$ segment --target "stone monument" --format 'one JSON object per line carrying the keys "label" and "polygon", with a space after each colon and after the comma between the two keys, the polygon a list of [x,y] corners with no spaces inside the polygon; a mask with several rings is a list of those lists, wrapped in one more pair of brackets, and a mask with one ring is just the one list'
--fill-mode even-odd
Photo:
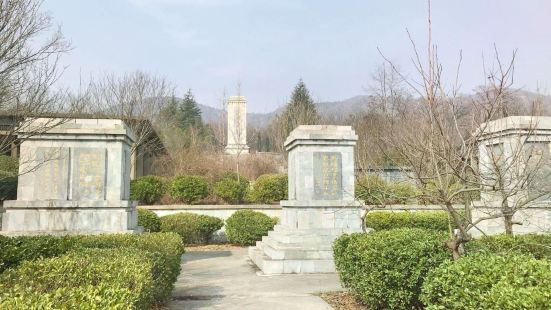
{"label": "stone monument", "polygon": [[[2,234],[12,235],[27,234],[46,234],[122,232],[133,232],[137,230],[137,214],[135,204],[129,200],[130,168],[130,151],[134,139],[130,130],[122,120],[114,119],[72,119],[67,121],[48,118],[40,118],[34,120],[17,134],[23,141],[20,147],[20,161],[17,194],[17,200],[4,202],[5,213],[2,218]],[[47,130],[37,132],[37,128],[48,128]],[[57,124],[50,129],[48,124]]]}
{"label": "stone monument", "polygon": [[354,200],[354,147],[358,138],[351,126],[315,125],[301,125],[291,132],[285,143],[288,154],[288,190],[289,200],[281,202],[282,210],[280,223],[254,247],[249,248],[249,258],[266,274],[301,273],[320,273],[335,272],[332,249],[332,242],[343,233],[361,232],[361,207]]}
{"label": "stone monument", "polygon": [[[551,136],[551,117],[512,116],[485,123],[480,126],[481,133],[479,140],[479,169],[482,176],[488,185],[495,179],[492,175],[499,164],[504,167],[502,180],[509,186],[515,186],[521,190],[511,189],[506,193],[514,193],[508,199],[511,206],[519,202],[523,206],[514,214],[513,219],[517,224],[513,226],[513,232],[517,234],[547,232],[551,232],[551,196],[543,195],[532,201],[524,198],[529,192],[523,193],[524,189],[515,184],[516,180],[522,180],[529,172],[525,172],[532,159],[543,165],[537,167],[538,174],[531,178],[540,193],[551,191],[551,187],[547,187],[551,182],[551,166],[550,162]],[[481,200],[473,203],[472,217],[473,221],[490,216],[499,216],[493,219],[483,220],[477,225],[477,229],[471,229],[470,233],[475,236],[486,234],[497,234],[505,232],[503,218],[501,214],[501,196],[489,186],[481,189]],[[531,190],[527,186],[526,191]]]}
{"label": "stone monument", "polygon": [[243,96],[230,96],[228,100],[227,109],[227,145],[224,151],[228,154],[237,154],[248,153],[249,149],[247,145],[247,125],[246,98]]}

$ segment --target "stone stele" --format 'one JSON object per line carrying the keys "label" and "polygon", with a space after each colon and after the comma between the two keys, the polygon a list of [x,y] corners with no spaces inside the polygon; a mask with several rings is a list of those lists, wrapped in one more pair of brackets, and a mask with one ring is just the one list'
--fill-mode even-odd
{"label": "stone stele", "polygon": [[358,138],[351,126],[315,125],[301,125],[291,132],[285,143],[288,154],[288,190],[289,200],[281,202],[282,210],[280,223],[254,247],[249,248],[249,255],[252,261],[266,274],[307,273],[320,273],[335,272],[332,250],[332,242],[342,233],[361,232],[361,208],[354,198],[354,147]]}
{"label": "stone stele", "polygon": [[[17,200],[4,202],[5,213],[2,218],[2,234],[9,235],[42,234],[82,234],[116,232],[137,232],[137,214],[135,203],[129,200],[130,166],[131,145],[135,139],[124,121],[116,119],[75,119],[65,120],[49,118],[35,119],[17,135],[23,140],[20,149],[20,161],[17,194]],[[41,128],[40,133],[36,133],[37,128]]]}
{"label": "stone stele", "polygon": [[228,154],[243,154],[249,152],[249,148],[247,145],[247,122],[247,111],[246,107],[247,103],[245,96],[231,96],[228,98],[227,109],[227,145],[224,151]]}

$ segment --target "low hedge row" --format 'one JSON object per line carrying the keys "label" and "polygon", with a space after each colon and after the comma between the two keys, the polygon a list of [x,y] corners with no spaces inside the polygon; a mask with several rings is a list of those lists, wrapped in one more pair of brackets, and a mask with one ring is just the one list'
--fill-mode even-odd
{"label": "low hedge row", "polygon": [[465,246],[467,253],[487,252],[501,254],[518,253],[532,256],[537,259],[551,259],[551,234],[544,235],[529,234],[525,235],[512,236],[502,235],[490,236],[479,238],[467,243]]}
{"label": "low hedge row", "polygon": [[156,176],[147,176],[139,177],[131,182],[131,199],[136,200],[143,204],[153,204],[159,201],[167,192],[173,200],[190,204],[196,203],[204,199],[212,193],[226,203],[235,204],[246,202],[261,203],[271,203],[286,199],[287,195],[287,176],[284,174],[268,174],[259,176],[255,182],[250,187],[249,180],[240,175],[238,181],[237,174],[228,171],[210,185],[206,177],[190,175],[177,176],[168,181]]}
{"label": "low hedge row", "polygon": [[47,308],[46,304],[61,308],[71,308],[75,305],[93,303],[97,309],[106,308],[123,309],[132,308],[147,309],[152,303],[159,304],[167,301],[180,270],[180,258],[183,253],[183,243],[178,235],[170,233],[154,233],[150,234],[126,234],[54,237],[50,236],[16,237],[0,237],[0,271],[4,271],[0,278],[0,291],[2,295],[0,307],[10,309]]}
{"label": "low hedge row", "polygon": [[226,234],[229,241],[234,244],[245,245],[254,245],[256,241],[262,240],[262,236],[266,236],[278,222],[278,218],[272,218],[263,213],[251,210],[239,210],[232,214],[226,221]]}
{"label": "low hedge row", "polygon": [[369,213],[366,218],[366,226],[375,230],[375,231],[402,228],[417,228],[430,229],[442,231],[450,231],[450,221],[447,212],[441,211],[416,211],[412,212],[408,211],[395,212],[387,211],[374,211]]}
{"label": "low hedge row", "polygon": [[445,233],[437,231],[411,228],[379,231],[368,234],[360,234],[344,235],[336,240],[333,247],[335,263],[343,285],[370,307],[376,309],[409,309],[421,307],[420,295],[421,291],[421,286],[428,272],[452,257],[443,244],[447,237]]}

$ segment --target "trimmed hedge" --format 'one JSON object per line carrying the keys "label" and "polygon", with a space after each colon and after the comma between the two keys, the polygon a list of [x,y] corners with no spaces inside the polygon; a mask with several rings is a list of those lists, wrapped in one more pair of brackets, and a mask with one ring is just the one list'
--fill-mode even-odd
{"label": "trimmed hedge", "polygon": [[132,200],[136,200],[140,202],[145,204],[150,205],[160,200],[161,197],[165,194],[166,190],[166,186],[164,182],[161,178],[154,176],[143,176],[135,179],[131,181],[130,186],[130,196]]}
{"label": "trimmed hedge", "polygon": [[226,233],[228,240],[232,243],[242,245],[252,245],[257,241],[261,240],[262,236],[266,236],[278,222],[278,218],[272,218],[263,213],[251,210],[238,210],[231,215],[226,221]]}
{"label": "trimmed hedge", "polygon": [[[47,236],[17,237],[12,238],[0,237],[0,268],[0,272],[7,268],[17,268],[20,263],[60,256],[70,251],[77,253],[85,253],[90,249],[99,248],[108,249],[115,248],[135,250],[141,252],[140,257],[150,262],[154,286],[152,290],[152,298],[157,303],[162,303],[168,300],[180,270],[180,258],[184,251],[182,240],[177,234],[169,233],[153,233],[149,234],[114,234],[79,236],[65,236],[61,237]],[[109,286],[105,287],[76,288],[74,294],[81,296],[87,296],[94,300],[94,294],[108,293],[114,296],[120,293],[116,287]],[[56,292],[37,300],[37,305],[50,300],[63,302],[64,297]],[[73,292],[71,287],[60,288],[61,291]],[[10,297],[11,302],[17,302],[17,294]],[[24,295],[31,299],[36,297]]]}
{"label": "trimmed hedge", "polygon": [[181,255],[185,252],[181,238],[176,233],[152,233],[150,234],[139,234],[135,235],[129,234],[115,234],[92,236],[85,236],[79,237],[78,246],[88,248],[112,248],[123,247],[137,249],[143,252],[143,256],[148,257],[153,264],[154,300],[158,303],[162,303],[168,300],[180,271],[180,263]]}
{"label": "trimmed hedge", "polygon": [[287,199],[288,193],[288,178],[286,174],[266,174],[258,177],[254,183],[251,190],[249,194],[248,200],[252,202],[261,203],[269,203],[278,202]]}
{"label": "trimmed hedge", "polygon": [[502,255],[487,253],[478,253],[473,255],[467,255],[454,262],[446,262],[428,274],[423,286],[421,299],[428,309],[549,309],[549,302],[551,298],[551,260],[536,260],[529,256],[516,254]]}
{"label": "trimmed hedge", "polygon": [[84,285],[76,288],[68,287],[59,287],[55,291],[46,293],[34,291],[11,291],[0,295],[0,309],[24,310],[33,309],[103,309],[128,310],[132,309],[132,305],[127,302],[133,298],[133,292],[127,288],[115,287],[111,284],[100,283],[99,285]]}
{"label": "trimmed hedge", "polygon": [[0,200],[7,200],[16,199],[17,197],[18,171],[19,167],[18,160],[10,156],[4,155],[0,155]]}
{"label": "trimmed hedge", "polygon": [[485,252],[505,254],[510,253],[517,253],[530,255],[537,259],[548,258],[546,259],[551,259],[551,235],[544,235],[528,234],[526,235],[509,236],[505,235],[486,236],[479,239],[476,239],[465,244],[465,249],[468,254],[479,252]]}
{"label": "trimmed hedge", "polygon": [[66,237],[44,236],[30,236],[8,237],[0,235],[0,273],[9,268],[15,267],[24,261],[59,256],[64,254],[75,247],[74,241],[74,237],[64,236]]}
{"label": "trimmed hedge", "polygon": [[208,196],[209,192],[208,187],[208,182],[206,178],[199,176],[178,176],[173,179],[170,184],[169,188],[169,192],[172,198],[176,200],[184,202],[188,204],[193,204]]}
{"label": "trimmed hedge", "polygon": [[143,227],[145,232],[159,232],[160,230],[161,222],[159,217],[153,211],[146,209],[139,208],[137,209],[138,215],[138,225]]}
{"label": "trimmed hedge", "polygon": [[236,173],[226,173],[223,178],[215,183],[213,187],[214,194],[226,202],[232,204],[240,203],[244,201],[249,189],[249,182],[244,176],[239,176],[239,182]]}
{"label": "trimmed hedge", "polygon": [[428,272],[438,266],[443,262],[451,259],[451,254],[443,244],[447,237],[445,233],[433,230],[411,229],[406,228],[362,234],[343,235],[335,241],[333,247],[335,264],[342,283],[347,288],[370,308],[377,309],[414,309],[422,307],[419,297],[421,290],[421,286]]}
{"label": "trimmed hedge", "polygon": [[[11,306],[23,309],[17,303],[17,299],[25,300],[27,294],[31,293],[31,297],[42,300],[34,294],[54,294],[59,289],[72,289],[85,287],[80,293],[86,297],[91,286],[104,285],[103,288],[114,288],[113,294],[102,295],[100,300],[105,299],[103,303],[112,304],[126,304],[129,308],[144,309],[149,309],[153,303],[153,286],[151,262],[144,256],[142,251],[135,249],[123,248],[119,249],[82,249],[59,257],[23,262],[19,267],[4,272],[0,277],[0,291],[4,294],[0,308]],[[72,305],[76,304],[75,296],[67,296],[65,303]],[[54,304],[55,308],[63,308],[68,306],[61,304]],[[90,300],[89,296],[84,298]]]}
{"label": "trimmed hedge", "polygon": [[161,217],[161,231],[166,232],[173,232],[179,234],[185,244],[205,244],[209,242],[214,232],[215,232],[223,227],[224,223],[222,219],[215,217],[185,212],[178,213]]}
{"label": "trimmed hedge", "polygon": [[407,211],[396,212],[388,211],[374,211],[369,213],[366,218],[366,226],[375,230],[375,231],[395,229],[398,228],[415,228],[430,229],[442,231],[449,231],[450,223],[447,212],[443,211],[417,211],[413,212]]}
{"label": "trimmed hedge", "polygon": [[415,199],[417,195],[417,191],[414,185],[404,182],[387,182],[378,176],[367,176],[356,181],[355,193],[356,197],[361,200],[370,205],[401,204],[405,204]]}

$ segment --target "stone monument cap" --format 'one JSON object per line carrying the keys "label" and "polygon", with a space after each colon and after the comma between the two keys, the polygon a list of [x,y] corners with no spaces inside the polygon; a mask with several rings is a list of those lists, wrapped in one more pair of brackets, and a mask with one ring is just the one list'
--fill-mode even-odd
{"label": "stone monument cap", "polygon": [[62,135],[69,139],[70,137],[77,136],[81,137],[82,135],[91,136],[121,136],[130,144],[136,140],[134,134],[124,120],[120,119],[104,119],[82,118],[65,119],[63,118],[48,118],[44,117],[42,118],[27,119],[28,124],[18,131],[18,135],[25,137],[30,134],[29,139],[44,139],[48,136],[57,135]]}
{"label": "stone monument cap", "polygon": [[551,117],[545,116],[509,116],[481,124],[477,130],[477,135],[482,131],[481,140],[497,136],[501,136],[529,131],[534,131],[534,134],[538,134],[551,135]]}
{"label": "stone monument cap", "polygon": [[302,144],[312,144],[308,142],[315,142],[316,145],[329,145],[333,144],[344,145],[350,144],[354,146],[358,138],[351,126],[325,125],[300,125],[290,133],[284,144],[284,145],[288,151],[297,145]]}

